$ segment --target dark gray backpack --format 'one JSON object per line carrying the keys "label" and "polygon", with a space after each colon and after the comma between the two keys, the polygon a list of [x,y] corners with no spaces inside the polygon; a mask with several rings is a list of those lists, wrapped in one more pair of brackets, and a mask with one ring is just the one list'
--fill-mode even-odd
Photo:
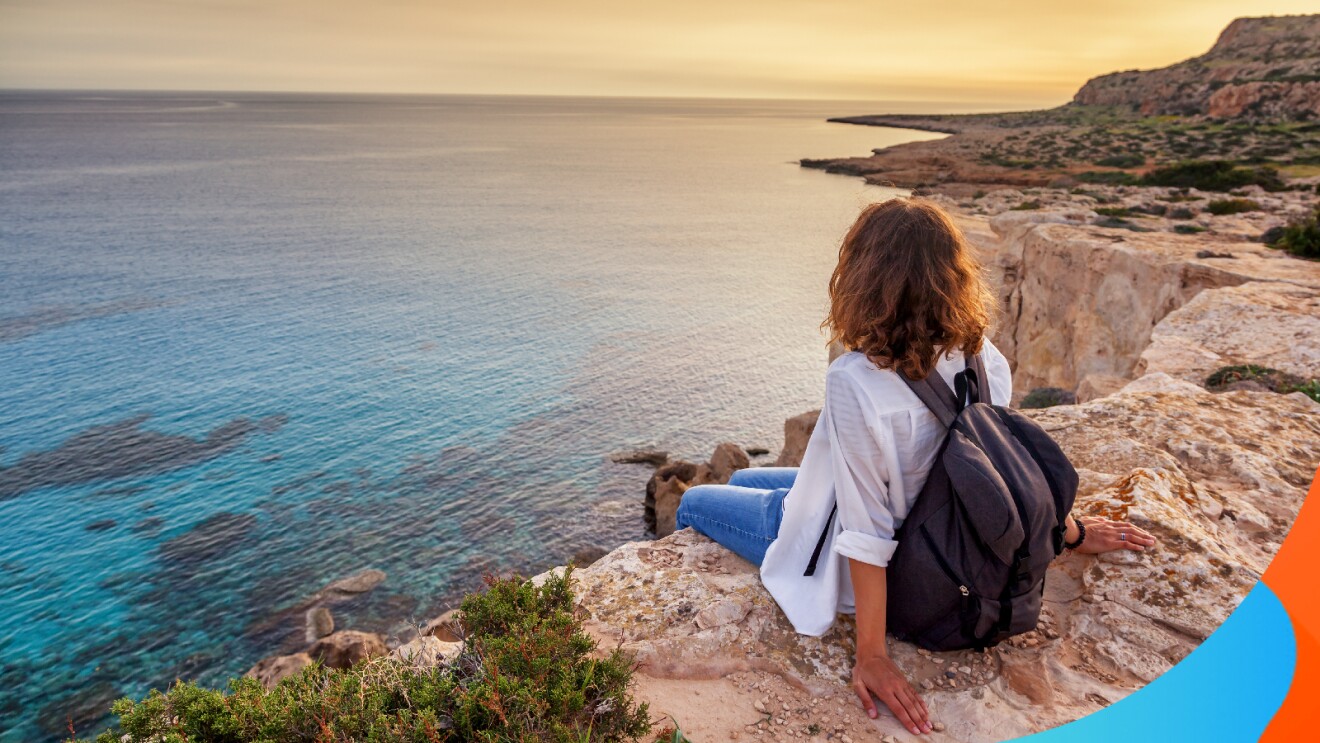
{"label": "dark gray backpack", "polygon": [[1060,448],[1038,424],[1014,410],[990,404],[988,380],[979,354],[955,378],[956,395],[935,371],[923,380],[902,379],[949,430],[928,478],[895,537],[899,545],[887,569],[887,623],[890,633],[932,650],[989,647],[1011,636],[1036,628],[1048,565],[1062,550],[1065,519],[1072,507],[1078,484],[1077,474]]}

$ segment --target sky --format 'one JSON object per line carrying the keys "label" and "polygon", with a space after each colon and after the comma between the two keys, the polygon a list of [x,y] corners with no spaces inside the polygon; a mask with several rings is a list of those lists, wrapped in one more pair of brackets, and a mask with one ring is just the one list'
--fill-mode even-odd
{"label": "sky", "polygon": [[907,0],[393,0],[0,0],[0,88],[134,89],[714,97],[940,102],[1034,107],[1064,103],[1088,77],[1122,69],[1159,67],[1205,52],[1228,21],[1238,16],[1320,12],[1320,0],[1089,0],[1075,4],[1059,0]]}

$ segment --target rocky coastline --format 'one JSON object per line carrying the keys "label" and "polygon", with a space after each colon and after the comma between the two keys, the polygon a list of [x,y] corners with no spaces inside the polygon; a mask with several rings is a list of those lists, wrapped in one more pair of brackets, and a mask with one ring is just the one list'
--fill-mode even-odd
{"label": "rocky coastline", "polygon": [[[1046,111],[956,116],[860,116],[831,121],[947,132],[947,138],[886,148],[866,157],[801,161],[811,167],[913,189],[950,210],[978,250],[1000,300],[993,339],[1014,366],[1015,404],[1063,403],[1029,411],[1060,443],[1080,471],[1079,512],[1128,519],[1158,535],[1161,544],[1146,553],[1062,557],[1050,570],[1040,628],[986,652],[932,653],[895,641],[890,651],[923,691],[937,725],[931,741],[994,741],[1050,729],[1114,703],[1161,675],[1207,639],[1254,586],[1286,536],[1320,461],[1320,264],[1267,246],[1267,236],[1314,213],[1320,166],[1310,154],[1320,142],[1316,80],[1320,15],[1289,20],[1315,31],[1283,49],[1297,62],[1287,76],[1255,59],[1282,34],[1277,19],[1235,20],[1207,55],[1157,71],[1116,73],[1087,82],[1070,105]],[[637,659],[636,694],[693,740],[909,740],[893,717],[867,720],[848,685],[853,640],[849,616],[821,639],[794,633],[748,563],[691,530],[674,531],[674,513],[689,486],[727,480],[734,470],[770,461],[766,450],[724,442],[703,462],[672,461],[664,451],[619,451],[613,460],[651,469],[644,496],[645,520],[657,539],[575,555],[578,613],[602,648],[621,647]],[[391,647],[384,637],[333,626],[334,583],[280,619],[306,629],[303,651],[264,659],[248,673],[269,685],[316,660],[338,668],[364,656],[390,654],[405,663],[441,664],[462,646],[461,620],[447,611]],[[1222,189],[1143,183],[1153,169],[1191,156],[1221,158],[1239,168],[1260,166],[1263,151],[1282,188],[1248,184]],[[788,417],[774,465],[798,465],[819,411]],[[1208,66],[1221,70],[1194,87],[1177,86]],[[348,585],[364,586],[373,576],[353,576]]]}

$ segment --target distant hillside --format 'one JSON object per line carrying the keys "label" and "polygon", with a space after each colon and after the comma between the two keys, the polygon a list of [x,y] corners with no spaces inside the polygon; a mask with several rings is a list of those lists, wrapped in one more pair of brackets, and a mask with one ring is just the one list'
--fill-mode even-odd
{"label": "distant hillside", "polygon": [[1226,27],[1213,47],[1205,54],[1158,70],[1131,70],[1107,74],[1089,80],[1074,97],[1073,103],[1087,105],[1127,106],[1144,115],[1203,115],[1218,119],[1248,118],[1298,120],[1320,119],[1320,14],[1245,18],[1236,19]]}

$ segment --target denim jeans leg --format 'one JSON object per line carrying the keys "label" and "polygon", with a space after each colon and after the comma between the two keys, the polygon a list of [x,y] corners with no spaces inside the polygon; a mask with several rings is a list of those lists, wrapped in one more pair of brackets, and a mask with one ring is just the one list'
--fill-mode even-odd
{"label": "denim jeans leg", "polygon": [[726,485],[709,484],[692,487],[684,493],[676,515],[676,525],[679,530],[690,526],[757,566],[762,562],[767,548],[776,538],[782,516],[781,503],[789,488],[765,489]]}
{"label": "denim jeans leg", "polygon": [[768,489],[790,488],[794,482],[798,471],[798,467],[751,467],[734,471],[728,483],[730,485],[753,488]]}

